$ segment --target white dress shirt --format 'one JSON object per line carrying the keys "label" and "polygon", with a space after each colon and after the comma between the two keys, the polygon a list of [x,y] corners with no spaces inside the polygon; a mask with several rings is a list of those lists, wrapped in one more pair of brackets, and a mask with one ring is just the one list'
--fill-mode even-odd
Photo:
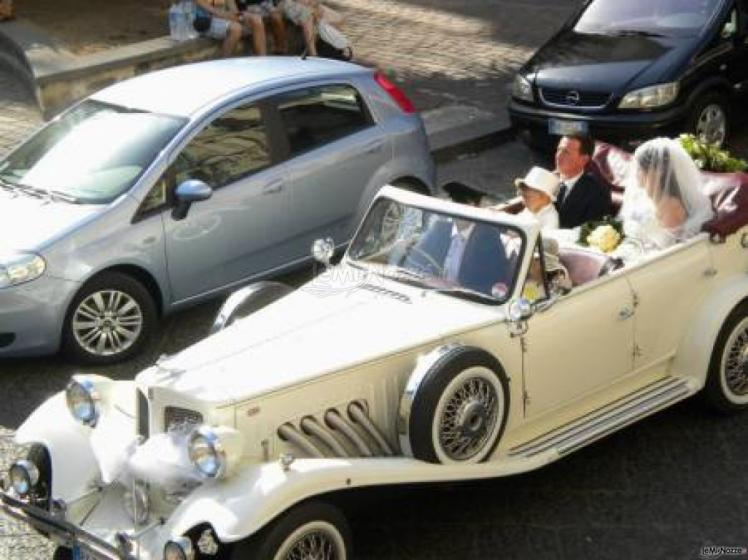
{"label": "white dress shirt", "polygon": [[555,207],[552,203],[549,203],[536,213],[533,212],[526,208],[519,213],[518,216],[523,217],[530,217],[538,221],[542,230],[559,229],[560,224],[559,219],[559,215]]}

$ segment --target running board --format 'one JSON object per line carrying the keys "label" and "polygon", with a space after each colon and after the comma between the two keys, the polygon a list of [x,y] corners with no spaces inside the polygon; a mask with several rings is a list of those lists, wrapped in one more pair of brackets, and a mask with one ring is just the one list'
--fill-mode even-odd
{"label": "running board", "polygon": [[593,411],[580,418],[559,427],[513,448],[509,452],[510,457],[521,456],[528,458],[551,451],[556,451],[558,455],[562,456],[578,449],[597,439],[614,432],[673,403],[688,397],[694,392],[685,379],[669,376],[665,376],[641,388],[634,392]]}

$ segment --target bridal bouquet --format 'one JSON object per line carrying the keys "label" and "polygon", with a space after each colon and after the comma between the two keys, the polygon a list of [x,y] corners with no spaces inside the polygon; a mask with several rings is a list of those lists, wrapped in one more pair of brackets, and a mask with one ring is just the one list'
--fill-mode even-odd
{"label": "bridal bouquet", "polygon": [[579,244],[596,248],[605,253],[610,253],[616,249],[624,237],[622,223],[610,217],[607,217],[600,221],[593,221],[585,223],[581,227],[578,242]]}

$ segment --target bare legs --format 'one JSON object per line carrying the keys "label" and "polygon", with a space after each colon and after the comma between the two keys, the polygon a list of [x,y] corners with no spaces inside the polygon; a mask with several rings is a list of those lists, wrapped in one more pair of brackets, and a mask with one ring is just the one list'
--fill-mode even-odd
{"label": "bare legs", "polygon": [[224,57],[228,57],[233,56],[241,39],[242,33],[242,25],[236,22],[231,22],[226,37],[223,42],[222,53]]}
{"label": "bare legs", "polygon": [[253,45],[253,51],[255,55],[262,56],[267,54],[266,38],[265,29],[261,14],[249,13],[244,15],[244,22],[251,30]]}
{"label": "bare legs", "polygon": [[273,38],[276,52],[280,54],[287,54],[288,50],[288,47],[285,29],[285,25],[281,11],[276,9],[270,13],[270,20]]}

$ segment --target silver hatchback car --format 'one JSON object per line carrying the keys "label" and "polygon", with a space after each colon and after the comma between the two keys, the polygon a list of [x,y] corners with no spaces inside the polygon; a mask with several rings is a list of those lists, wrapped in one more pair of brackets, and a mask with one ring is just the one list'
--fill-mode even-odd
{"label": "silver hatchback car", "polygon": [[422,122],[405,96],[379,73],[353,64],[330,60],[274,57],[213,61],[158,71],[108,87],[59,116],[0,161],[0,357],[53,353],[62,346],[80,361],[99,364],[125,359],[141,350],[155,330],[160,316],[259,278],[274,275],[308,262],[312,240],[331,236],[339,246],[347,243],[374,195],[383,185],[392,184],[434,194],[435,169]]}

